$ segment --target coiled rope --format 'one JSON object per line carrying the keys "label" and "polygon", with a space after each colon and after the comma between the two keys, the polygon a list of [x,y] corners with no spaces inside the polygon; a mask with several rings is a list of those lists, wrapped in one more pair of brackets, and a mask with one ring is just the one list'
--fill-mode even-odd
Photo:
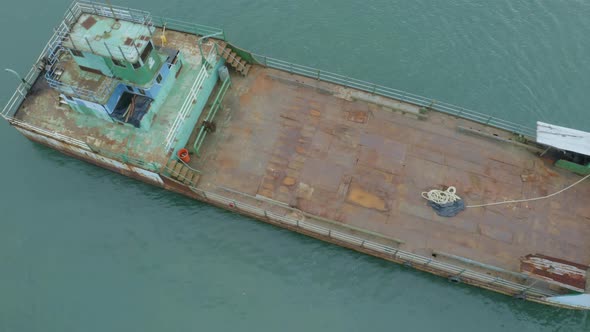
{"label": "coiled rope", "polygon": [[[446,190],[440,190],[434,189],[427,192],[422,192],[421,196],[431,202],[438,204],[446,204],[455,202],[462,199],[456,194],[456,188],[451,186]],[[544,196],[532,198],[525,199],[511,200],[475,205],[469,205],[465,207],[469,208],[473,208],[491,206],[506,204],[527,202],[540,200],[549,198],[555,196],[564,192],[572,188],[590,177],[590,173],[581,179],[570,185],[554,193]]]}
{"label": "coiled rope", "polygon": [[427,192],[422,192],[421,195],[424,198],[434,203],[443,204],[452,203],[461,199],[456,193],[456,188],[452,186],[445,190],[440,190],[434,189]]}

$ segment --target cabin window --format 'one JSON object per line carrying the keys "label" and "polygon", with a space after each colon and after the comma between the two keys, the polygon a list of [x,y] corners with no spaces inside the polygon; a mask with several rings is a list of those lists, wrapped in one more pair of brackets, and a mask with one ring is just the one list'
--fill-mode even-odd
{"label": "cabin window", "polygon": [[156,76],[156,81],[159,85],[161,83],[163,78],[162,78],[161,74],[158,74],[157,78]]}
{"label": "cabin window", "polygon": [[84,57],[84,55],[81,51],[74,49],[72,49],[70,50],[73,56],[80,57]]}
{"label": "cabin window", "polygon": [[138,89],[138,92],[143,95],[147,95],[146,94],[145,90],[141,89]]}
{"label": "cabin window", "polygon": [[134,67],[132,68],[136,69],[140,68],[142,66],[142,62],[141,64],[139,60],[131,65]]}
{"label": "cabin window", "polygon": [[125,68],[126,66],[124,62],[114,58],[110,59],[112,60],[113,64],[120,67],[124,67]]}
{"label": "cabin window", "polygon": [[151,42],[148,42],[146,46],[141,55],[141,59],[143,63],[145,63],[153,48],[153,46]]}

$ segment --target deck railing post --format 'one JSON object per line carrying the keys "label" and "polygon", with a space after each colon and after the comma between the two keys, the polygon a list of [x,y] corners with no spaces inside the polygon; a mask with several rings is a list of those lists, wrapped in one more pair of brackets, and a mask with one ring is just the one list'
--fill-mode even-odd
{"label": "deck railing post", "polygon": [[87,37],[84,37],[85,41],[86,41],[89,48],[92,53],[95,53]]}
{"label": "deck railing post", "polygon": [[319,82],[320,78],[321,72],[319,69],[317,72],[317,79]]}
{"label": "deck railing post", "polygon": [[375,84],[373,84],[373,88],[371,93],[374,95],[376,91],[377,85]]}

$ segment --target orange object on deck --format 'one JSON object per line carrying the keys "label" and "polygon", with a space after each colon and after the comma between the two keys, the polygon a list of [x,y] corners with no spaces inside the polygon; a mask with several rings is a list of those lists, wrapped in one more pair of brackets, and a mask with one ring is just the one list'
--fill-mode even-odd
{"label": "orange object on deck", "polygon": [[189,151],[185,148],[183,148],[178,151],[178,157],[185,163],[191,162],[190,161]]}

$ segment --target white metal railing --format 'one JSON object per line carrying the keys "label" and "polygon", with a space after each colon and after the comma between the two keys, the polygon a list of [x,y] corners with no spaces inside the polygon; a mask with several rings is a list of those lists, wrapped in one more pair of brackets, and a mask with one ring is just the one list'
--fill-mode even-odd
{"label": "white metal railing", "polygon": [[68,136],[62,134],[37,127],[17,119],[10,119],[10,123],[16,126],[21,127],[30,131],[41,134],[59,141],[61,141],[80,148],[88,150],[91,150],[87,143],[81,140],[75,139]]}
{"label": "white metal railing", "polygon": [[[205,199],[231,208],[240,211],[293,227],[300,228],[322,236],[341,241],[360,248],[367,249],[387,255],[394,260],[404,262],[415,267],[419,266],[448,273],[449,277],[464,278],[476,281],[483,286],[498,287],[511,290],[516,294],[531,295],[542,298],[558,295],[558,293],[547,289],[542,289],[533,286],[540,284],[538,280],[532,280],[531,285],[526,285],[507,280],[501,277],[491,275],[448,263],[440,261],[432,257],[427,257],[372,241],[362,237],[331,229],[314,223],[312,218],[305,218],[299,219],[280,214],[255,206],[215,193],[190,186],[191,190]],[[259,203],[269,203],[266,201],[259,201]],[[282,207],[274,203],[274,207]]]}
{"label": "white metal railing", "polygon": [[276,59],[262,55],[252,54],[255,60],[263,66],[301,75],[319,80],[337,84],[343,86],[356,89],[385,97],[399,100],[404,102],[431,109],[498,128],[533,139],[536,137],[536,131],[532,128],[488,115],[458,106],[438,101],[418,95],[341,75],[321,70]]}
{"label": "white metal railing", "polygon": [[28,91],[28,88],[34,84],[43,68],[40,67],[41,60],[47,57],[57,51],[55,48],[57,43],[60,43],[63,38],[63,33],[62,28],[64,27],[60,24],[44,47],[40,54],[31,68],[25,76],[24,79],[28,84],[21,82],[5,106],[0,114],[5,120],[10,120],[22,102],[25,98]]}
{"label": "white metal railing", "polygon": [[209,74],[205,65],[203,65],[200,70],[191,87],[188,94],[183,103],[166,137],[165,146],[166,146],[165,150],[167,151],[171,148],[180,128],[184,121],[189,115],[191,110],[193,106],[193,102],[197,99],[200,92],[205,81],[209,76]]}
{"label": "white metal railing", "polygon": [[[62,43],[69,32],[69,27],[76,23],[79,17],[84,13],[90,13],[108,17],[113,17],[138,23],[145,25],[153,32],[156,26],[153,21],[153,17],[149,12],[112,5],[112,11],[110,6],[100,3],[85,1],[74,1],[66,11],[62,22],[58,26],[29,71],[24,77],[29,85],[33,85],[42,69],[40,66],[47,64],[41,59],[49,58],[59,52]],[[157,25],[161,27],[165,25],[170,29],[201,35],[221,34],[224,40],[223,29],[157,16]],[[1,117],[7,120],[11,119],[26,96],[29,86],[21,82],[11,97],[0,113]],[[80,95],[90,94],[92,92],[79,90]]]}

